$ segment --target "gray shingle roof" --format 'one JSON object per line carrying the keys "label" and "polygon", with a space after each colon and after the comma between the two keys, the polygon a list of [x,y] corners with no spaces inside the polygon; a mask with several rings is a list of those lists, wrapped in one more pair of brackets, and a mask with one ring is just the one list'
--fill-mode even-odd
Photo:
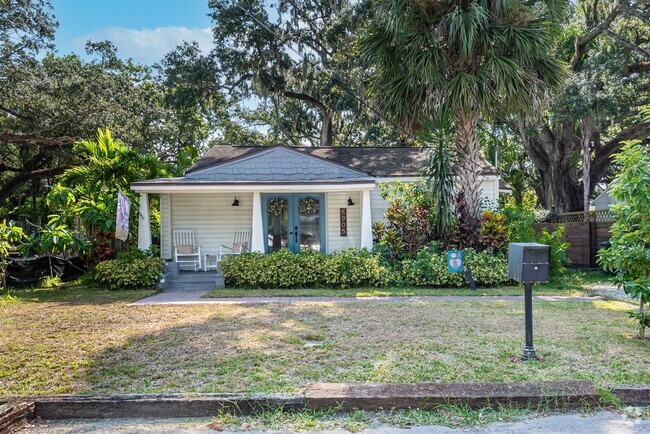
{"label": "gray shingle roof", "polygon": [[[404,177],[419,176],[422,168],[425,153],[421,148],[405,147],[291,147],[291,149],[341,164],[348,167],[363,171],[374,177]],[[225,146],[214,146],[186,172],[188,173],[198,170],[219,165],[223,163],[245,157],[269,149],[268,147]],[[489,162],[481,159],[481,175],[498,175],[497,171]]]}

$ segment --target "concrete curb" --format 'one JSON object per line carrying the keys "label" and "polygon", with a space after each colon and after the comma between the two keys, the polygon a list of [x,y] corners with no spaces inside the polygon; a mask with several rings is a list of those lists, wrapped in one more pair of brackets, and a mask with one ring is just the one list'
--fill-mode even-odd
{"label": "concrete curb", "polygon": [[0,434],[8,434],[16,432],[23,428],[27,423],[27,421],[34,419],[34,412],[35,408],[34,403],[30,402],[21,401],[19,402],[13,402],[0,405]]}
{"label": "concrete curb", "polygon": [[[310,383],[302,396],[290,396],[279,394],[154,394],[20,396],[0,398],[0,434],[14,432],[25,424],[27,420],[37,417],[45,419],[126,418],[156,419],[196,417],[211,417],[223,412],[241,415],[251,414],[259,411],[280,408],[286,411],[298,411],[306,408],[315,409],[326,409],[335,408],[346,411],[356,408],[368,410],[420,408],[425,409],[447,404],[462,405],[475,408],[505,405],[521,407],[538,406],[560,409],[599,405],[601,397],[590,380],[574,380],[570,381],[501,383],[444,383],[376,384]],[[650,385],[611,387],[612,393],[626,405],[650,405]]]}
{"label": "concrete curb", "polygon": [[622,386],[614,386],[610,388],[612,392],[624,405],[645,406],[650,405],[650,384],[646,384],[644,385]]}
{"label": "concrete curb", "polygon": [[148,418],[163,419],[167,418],[206,417],[214,416],[222,412],[244,415],[253,413],[257,411],[280,408],[286,411],[294,411],[304,408],[304,400],[300,397],[291,397],[283,395],[206,394],[148,394],[146,395],[114,395],[62,396],[36,397],[32,398],[35,405],[35,416],[45,419],[123,418]]}
{"label": "concrete curb", "polygon": [[411,408],[430,409],[440,405],[456,405],[474,408],[508,406],[521,407],[532,407],[545,406],[551,408],[571,408],[598,405],[600,396],[590,380],[502,383],[452,383],[378,384],[311,383],[305,392],[306,406],[313,409],[339,406],[344,412],[355,408],[367,410],[388,409],[406,409]]}

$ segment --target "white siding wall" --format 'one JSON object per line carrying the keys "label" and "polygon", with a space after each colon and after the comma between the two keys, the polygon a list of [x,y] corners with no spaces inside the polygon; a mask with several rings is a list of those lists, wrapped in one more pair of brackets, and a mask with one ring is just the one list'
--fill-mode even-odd
{"label": "white siding wall", "polygon": [[201,252],[213,254],[217,253],[221,244],[228,246],[232,244],[233,234],[236,230],[245,229],[250,230],[252,222],[252,207],[253,193],[238,193],[236,197],[240,200],[238,208],[231,205],[236,195],[231,193],[211,193],[209,194],[171,194],[170,218],[165,218],[165,207],[161,204],[161,219],[168,221],[171,227],[168,235],[164,236],[162,240],[164,259],[172,259],[171,234],[171,229],[190,229],[194,230],[197,244],[201,246]]}
{"label": "white siding wall", "polygon": [[[359,248],[361,235],[361,192],[331,192],[325,194],[326,210],[326,232],[327,236],[326,249],[328,253],[345,249],[350,247]],[[340,237],[340,208],[347,207],[347,214],[348,224],[347,237]],[[347,206],[348,197],[351,197],[355,205],[351,206]]]}
{"label": "white siding wall", "polygon": [[489,200],[493,203],[498,202],[499,193],[498,184],[498,179],[493,179],[485,179],[481,184],[482,193],[482,197]]}
{"label": "white siding wall", "polygon": [[378,185],[370,194],[371,202],[371,216],[373,222],[378,221],[384,221],[384,211],[388,208],[389,204],[386,200],[382,198],[381,193],[381,189]]}
{"label": "white siding wall", "polygon": [[171,259],[172,255],[171,250],[171,200],[169,194],[160,194],[160,222],[161,226],[160,231],[161,257],[167,259]]}

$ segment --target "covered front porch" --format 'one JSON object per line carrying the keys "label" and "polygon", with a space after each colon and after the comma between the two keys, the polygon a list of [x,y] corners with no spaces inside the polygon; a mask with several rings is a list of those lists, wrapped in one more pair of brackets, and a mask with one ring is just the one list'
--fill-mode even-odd
{"label": "covered front porch", "polygon": [[[375,181],[328,183],[296,183],[283,185],[263,183],[240,185],[236,183],[187,182],[168,180],[153,180],[133,184],[132,189],[140,193],[138,244],[139,249],[148,249],[151,245],[151,238],[149,195],[156,194],[160,196],[160,244],[161,256],[168,261],[174,262],[176,243],[174,237],[175,231],[184,230],[193,234],[193,243],[200,248],[201,270],[205,269],[234,247],[236,251],[268,253],[284,248],[297,252],[301,249],[308,248],[327,253],[348,248],[372,248],[371,192],[375,189]],[[248,234],[249,239],[235,239],[235,234]]]}

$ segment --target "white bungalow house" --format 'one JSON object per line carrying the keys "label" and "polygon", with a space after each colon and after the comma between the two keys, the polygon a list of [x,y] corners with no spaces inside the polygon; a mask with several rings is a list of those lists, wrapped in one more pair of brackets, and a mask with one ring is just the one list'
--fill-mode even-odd
{"label": "white bungalow house", "polygon": [[[379,183],[419,180],[424,154],[418,148],[402,147],[333,147],[321,148],[277,146],[267,147],[215,146],[186,172],[185,177],[157,179],[133,183],[130,188],[140,193],[139,247],[145,250],[151,243],[148,194],[160,194],[161,256],[168,261],[174,261],[175,234],[183,231],[192,233],[192,243],[201,246],[201,266],[205,267],[214,258],[204,257],[218,255],[223,247],[243,244],[246,251],[271,252],[284,247],[296,252],[305,247],[328,253],[347,248],[372,248],[372,223],[383,218],[387,203],[381,197]],[[482,193],[486,199],[497,200],[500,189],[498,172],[484,160],[481,167]],[[234,240],[235,234],[245,234],[245,239]]]}

